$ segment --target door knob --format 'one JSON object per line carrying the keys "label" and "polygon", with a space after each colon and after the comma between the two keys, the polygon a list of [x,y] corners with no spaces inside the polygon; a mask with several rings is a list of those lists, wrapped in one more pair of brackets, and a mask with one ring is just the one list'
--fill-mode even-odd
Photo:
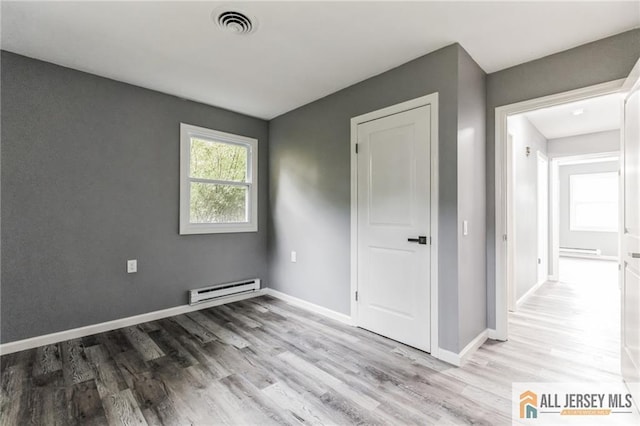
{"label": "door knob", "polygon": [[417,242],[418,244],[425,245],[427,244],[427,237],[425,236],[420,236],[417,238],[408,238],[408,240],[406,241],[413,242]]}

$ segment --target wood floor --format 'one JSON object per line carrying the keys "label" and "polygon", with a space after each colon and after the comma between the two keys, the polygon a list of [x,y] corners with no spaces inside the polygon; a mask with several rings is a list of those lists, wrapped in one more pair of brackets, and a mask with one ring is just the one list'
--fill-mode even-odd
{"label": "wood floor", "polygon": [[545,283],[512,318],[509,342],[488,341],[463,368],[456,368],[413,349],[361,329],[349,327],[266,296],[0,357],[1,369],[0,425],[146,424],[161,425],[370,424],[511,424],[511,381],[618,381],[618,334],[610,332],[618,321],[603,321],[599,315],[615,313],[615,302],[604,312],[602,299],[594,316],[592,299],[583,295],[579,283]]}

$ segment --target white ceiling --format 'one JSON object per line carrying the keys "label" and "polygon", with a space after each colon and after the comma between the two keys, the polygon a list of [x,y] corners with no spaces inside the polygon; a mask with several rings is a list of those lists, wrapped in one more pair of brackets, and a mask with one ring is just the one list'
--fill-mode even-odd
{"label": "white ceiling", "polygon": [[[616,93],[608,95],[551,107],[528,112],[523,114],[547,139],[551,139],[592,133],[610,130],[619,129],[621,125],[621,103],[624,95]],[[584,111],[579,115],[573,115],[578,110]]]}
{"label": "white ceiling", "polygon": [[[459,42],[486,72],[492,72],[640,26],[640,2],[575,2],[225,2],[57,2],[2,1],[2,49],[84,71],[266,119],[271,118],[454,42]],[[257,17],[260,27],[254,35],[240,36],[220,31],[211,20],[211,12],[225,5]]]}

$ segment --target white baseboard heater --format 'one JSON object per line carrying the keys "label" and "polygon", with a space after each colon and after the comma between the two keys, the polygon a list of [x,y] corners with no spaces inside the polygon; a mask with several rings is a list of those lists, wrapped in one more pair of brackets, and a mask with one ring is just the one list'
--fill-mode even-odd
{"label": "white baseboard heater", "polygon": [[260,289],[260,279],[252,279],[250,280],[240,281],[191,290],[189,292],[189,304],[193,305],[227,296],[256,291]]}
{"label": "white baseboard heater", "polygon": [[573,248],[561,247],[559,251],[559,255],[572,256],[586,256],[584,255],[593,256],[601,256],[601,249],[593,249]]}

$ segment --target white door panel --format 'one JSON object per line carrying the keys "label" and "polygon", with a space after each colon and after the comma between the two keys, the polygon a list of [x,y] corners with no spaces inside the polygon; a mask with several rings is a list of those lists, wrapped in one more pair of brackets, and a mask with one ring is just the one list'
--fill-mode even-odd
{"label": "white door panel", "polygon": [[385,248],[370,247],[369,252],[369,281],[370,285],[366,294],[369,307],[376,309],[403,316],[411,319],[415,310],[413,304],[407,304],[404,295],[413,293],[415,284],[414,276],[417,272],[413,259],[415,252],[407,250],[396,250]]}
{"label": "white door panel", "polygon": [[636,402],[640,401],[640,82],[637,77],[640,72],[640,60],[632,73],[636,77],[628,79],[624,86],[630,90],[624,101],[623,114],[623,143],[622,184],[623,200],[621,250],[622,273],[621,278],[621,298],[622,346],[621,351],[623,376]]}
{"label": "white door panel", "polygon": [[629,325],[624,331],[625,348],[628,355],[640,354],[640,335],[639,330],[631,325],[640,323],[640,311],[637,306],[640,306],[640,291],[638,291],[640,287],[640,271],[627,267],[624,272],[626,284],[623,295],[624,305],[623,311],[624,313],[624,322]]}
{"label": "white door panel", "polygon": [[411,226],[412,222],[411,212],[412,194],[412,164],[413,150],[411,134],[413,129],[406,126],[378,131],[369,135],[370,171],[369,210],[371,224],[384,225]]}
{"label": "white door panel", "polygon": [[[358,296],[358,324],[362,327],[426,351],[430,350],[430,240],[430,106],[425,106],[358,125]],[[420,236],[426,237],[427,244],[407,241]]]}

